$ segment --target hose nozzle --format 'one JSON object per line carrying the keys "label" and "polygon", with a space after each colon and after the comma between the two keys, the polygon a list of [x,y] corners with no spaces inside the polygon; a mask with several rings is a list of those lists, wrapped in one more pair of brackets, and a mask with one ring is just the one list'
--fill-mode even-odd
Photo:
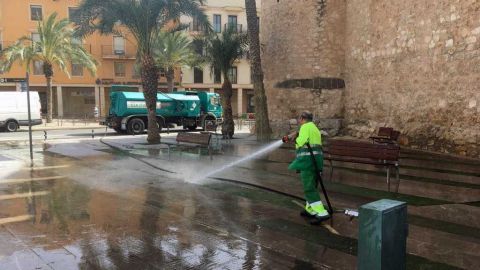
{"label": "hose nozzle", "polygon": [[283,136],[282,138],[282,142],[285,143],[291,142],[295,141],[295,140],[298,136],[298,132],[294,132],[294,133],[287,135]]}

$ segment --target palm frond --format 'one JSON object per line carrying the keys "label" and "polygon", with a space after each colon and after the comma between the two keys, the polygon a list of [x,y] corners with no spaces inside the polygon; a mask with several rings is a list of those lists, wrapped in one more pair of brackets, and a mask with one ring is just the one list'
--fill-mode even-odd
{"label": "palm frond", "polygon": [[76,15],[79,19],[77,23],[76,31],[77,35],[85,36],[97,31],[103,34],[112,34],[120,28],[127,29],[129,33],[133,36],[137,44],[137,55],[140,57],[147,55],[151,56],[153,46],[160,33],[165,26],[183,16],[197,17],[201,22],[207,26],[209,25],[208,19],[201,8],[204,0],[104,0],[100,1],[96,0],[84,0],[80,6]]}
{"label": "palm frond", "polygon": [[0,69],[7,71],[11,69],[12,65],[17,62],[27,65],[27,71],[30,71],[30,65],[33,61],[38,60],[51,65],[55,65],[59,67],[61,71],[69,75],[68,68],[68,63],[75,62],[83,65],[93,73],[96,72],[97,61],[80,45],[73,43],[74,35],[74,30],[70,25],[69,20],[65,19],[57,20],[57,14],[53,13],[43,21],[39,22],[37,26],[37,31],[40,37],[38,41],[34,41],[29,37],[22,37],[13,45],[7,48],[1,52],[0,58],[3,59],[0,63]]}
{"label": "palm frond", "polygon": [[235,61],[236,61],[243,57],[247,50],[248,41],[247,34],[239,33],[234,28],[230,28],[220,34],[212,34],[201,39],[205,52],[205,59],[210,65],[211,71],[217,70],[223,74],[225,78],[230,79],[228,73],[229,69],[231,69]]}

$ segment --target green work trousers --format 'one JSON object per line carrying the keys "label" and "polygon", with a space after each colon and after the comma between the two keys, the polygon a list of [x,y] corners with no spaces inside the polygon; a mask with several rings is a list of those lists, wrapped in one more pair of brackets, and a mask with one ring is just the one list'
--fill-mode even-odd
{"label": "green work trousers", "polygon": [[302,170],[300,173],[301,179],[303,186],[306,201],[311,204],[316,202],[321,201],[321,200],[317,187],[316,182],[316,178],[317,176],[315,171],[309,170]]}

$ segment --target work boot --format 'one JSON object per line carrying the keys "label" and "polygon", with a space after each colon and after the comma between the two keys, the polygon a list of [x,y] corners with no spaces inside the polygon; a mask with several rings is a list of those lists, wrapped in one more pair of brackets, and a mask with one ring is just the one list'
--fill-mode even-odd
{"label": "work boot", "polygon": [[300,216],[308,218],[315,218],[315,214],[311,214],[305,210],[303,210],[300,212]]}
{"label": "work boot", "polygon": [[316,216],[310,219],[309,223],[312,225],[320,225],[321,223],[330,219],[330,215],[326,215],[328,216]]}
{"label": "work boot", "polygon": [[316,215],[315,211],[312,208],[308,202],[307,201],[304,210],[301,211],[300,214],[303,217],[310,218],[314,218]]}
{"label": "work boot", "polygon": [[317,225],[329,219],[330,219],[330,214],[326,210],[323,205],[321,201],[319,201],[308,205],[310,206],[312,211],[309,213],[313,213],[316,215],[315,216],[310,222],[310,224],[315,225]]}

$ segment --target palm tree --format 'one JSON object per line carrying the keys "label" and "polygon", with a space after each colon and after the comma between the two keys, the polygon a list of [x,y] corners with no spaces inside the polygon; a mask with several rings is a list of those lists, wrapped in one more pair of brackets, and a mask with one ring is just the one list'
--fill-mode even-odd
{"label": "palm tree", "polygon": [[257,15],[256,0],[245,0],[245,4],[246,8],[248,29],[249,43],[251,62],[251,66],[254,89],[255,116],[256,122],[255,128],[258,140],[266,140],[270,139],[272,132],[269,122],[267,99],[265,92],[263,80],[264,78],[261,61],[259,34],[259,23]]}
{"label": "palm tree", "polygon": [[27,71],[30,71],[30,67],[33,62],[40,61],[43,65],[43,70],[47,84],[47,121],[49,124],[52,120],[52,80],[54,73],[54,66],[58,66],[60,70],[70,76],[67,68],[69,63],[80,64],[88,69],[94,75],[96,72],[97,62],[85,49],[82,45],[77,42],[74,36],[74,29],[70,25],[70,21],[67,19],[56,20],[58,13],[53,13],[44,21],[38,22],[37,29],[39,40],[34,40],[30,37],[25,36],[20,38],[15,44],[4,49],[1,54],[0,69],[8,72],[16,61],[26,64]]}
{"label": "palm tree", "polygon": [[184,33],[180,32],[164,32],[162,31],[156,39],[153,51],[155,61],[159,67],[164,69],[166,74],[168,88],[169,92],[173,92],[174,86],[174,70],[179,67],[186,66],[194,67],[198,65],[199,60],[192,47],[192,43]]}
{"label": "palm tree", "polygon": [[160,143],[160,136],[157,122],[156,107],[159,69],[154,58],[153,52],[155,41],[161,30],[175,24],[182,15],[194,17],[209,29],[211,28],[209,24],[206,16],[200,8],[204,1],[202,0],[101,0],[83,0],[76,15],[78,19],[78,30],[81,35],[87,35],[99,30],[100,34],[121,34],[125,30],[130,33],[133,37],[137,45],[137,54],[141,67],[141,76],[148,113],[148,134],[147,141],[150,143]]}
{"label": "palm tree", "polygon": [[223,74],[224,80],[222,87],[223,94],[222,98],[223,102],[224,116],[224,122],[222,126],[222,135],[227,138],[232,138],[234,134],[234,125],[231,100],[233,92],[231,80],[229,72],[236,60],[238,60],[245,54],[248,40],[246,34],[238,33],[236,27],[230,27],[221,34],[214,34],[207,37],[203,41],[205,48],[205,61],[210,64],[211,72],[219,72]]}

